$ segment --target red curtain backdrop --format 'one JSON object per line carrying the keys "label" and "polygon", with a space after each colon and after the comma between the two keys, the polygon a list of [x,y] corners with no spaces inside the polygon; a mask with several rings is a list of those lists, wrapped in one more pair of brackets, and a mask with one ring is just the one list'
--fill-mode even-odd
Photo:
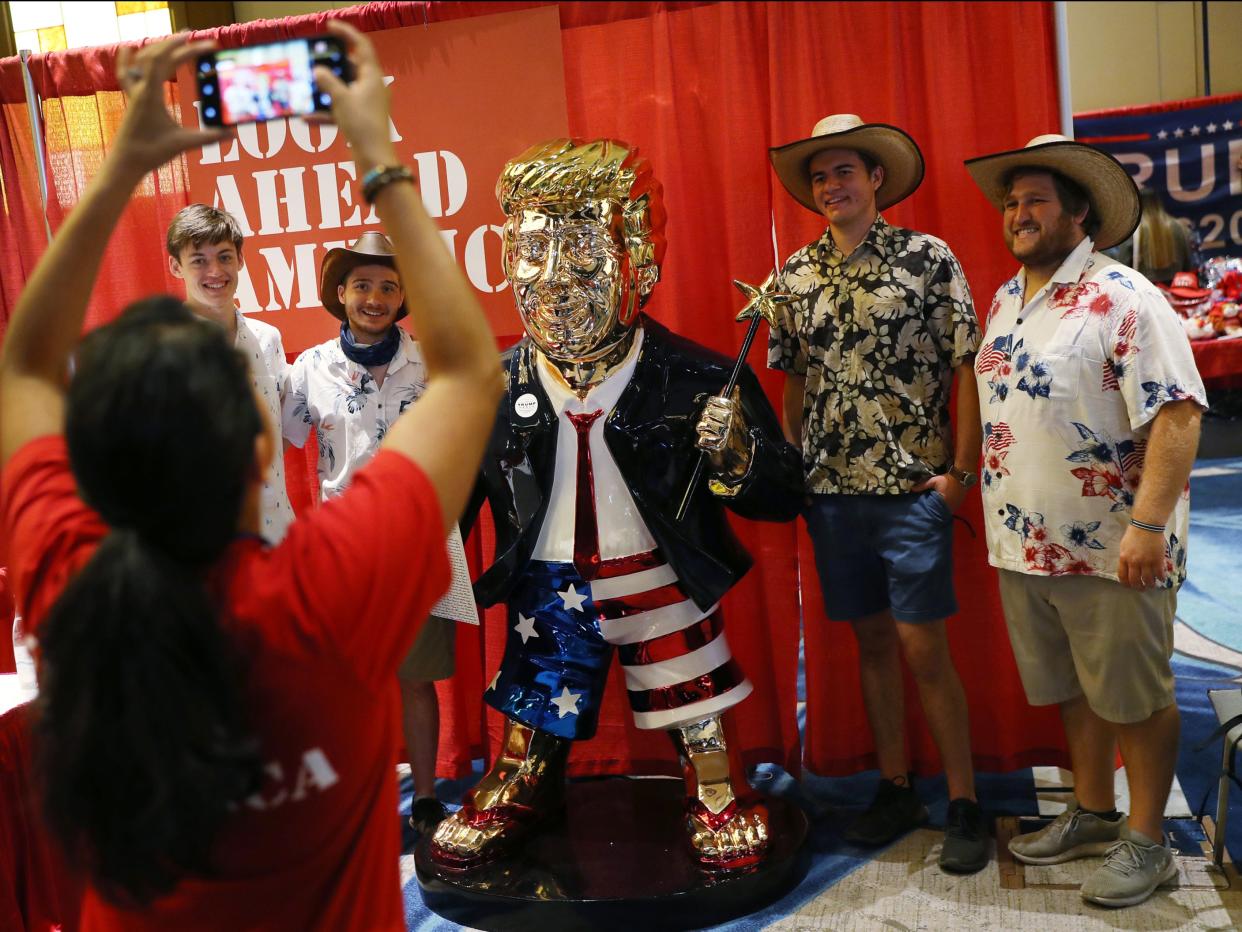
{"label": "red curtain backdrop", "polygon": [[[928,162],[927,180],[915,195],[889,213],[889,220],[942,236],[961,258],[981,308],[1015,266],[1001,242],[999,218],[973,186],[960,163],[966,157],[1017,146],[1058,126],[1051,3],[560,3],[570,130],[582,136],[614,136],[635,143],[651,158],[667,194],[669,247],[663,278],[647,310],[674,329],[722,352],[735,353],[742,333],[731,321],[740,301],[729,280],[760,281],[774,264],[773,238],[781,259],[822,232],[824,221],[792,202],[766,163],[766,148],[804,137],[819,118],[840,111],[902,126],[918,141]],[[749,762],[770,759],[797,773],[800,753],[796,719],[796,668],[800,617],[804,626],[808,692],[806,766],[819,773],[844,773],[875,765],[859,693],[855,648],[847,628],[825,623],[804,526],[735,523],[757,566],[724,602],[730,640],[756,686],[756,695],[739,708],[732,725],[734,744]],[[995,770],[1066,761],[1054,713],[1027,707],[1015,670],[982,537],[977,495],[963,509],[977,536],[958,529],[956,581],[962,610],[949,624],[952,647],[968,693],[977,766]],[[33,57],[31,70],[44,105],[53,192],[49,216],[54,229],[105,151],[124,106],[113,78],[114,47]],[[0,60],[0,173],[6,210],[0,220],[0,327],[44,244],[19,63]],[[162,244],[167,221],[188,200],[182,168],[176,164],[148,180],[115,232],[88,325],[110,319],[129,300],[155,290],[179,291],[167,271]],[[493,609],[480,629],[459,631],[458,676],[444,686],[440,773],[461,774],[497,740],[499,722],[479,701],[503,650],[503,616]],[[373,3],[364,7],[209,32],[225,47],[314,32],[330,14],[372,30],[488,14],[536,3]],[[668,739],[631,727],[621,678],[614,670],[598,738],[575,750],[574,772],[676,772]],[[912,761],[924,773],[940,767],[908,682]],[[300,453],[288,464],[294,506],[307,507],[314,482],[312,462]],[[766,371],[761,345],[749,358],[774,403],[780,398],[780,376]],[[472,538],[476,558],[491,545],[486,524]],[[514,106],[522,106],[518,80],[511,92]]]}

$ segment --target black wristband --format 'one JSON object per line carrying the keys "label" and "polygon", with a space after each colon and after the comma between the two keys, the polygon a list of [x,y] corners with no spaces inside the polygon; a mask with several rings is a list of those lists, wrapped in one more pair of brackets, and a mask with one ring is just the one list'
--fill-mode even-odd
{"label": "black wristband", "polygon": [[1150,524],[1131,518],[1130,524],[1139,529],[1150,532],[1163,534],[1166,529],[1164,525],[1158,525]]}

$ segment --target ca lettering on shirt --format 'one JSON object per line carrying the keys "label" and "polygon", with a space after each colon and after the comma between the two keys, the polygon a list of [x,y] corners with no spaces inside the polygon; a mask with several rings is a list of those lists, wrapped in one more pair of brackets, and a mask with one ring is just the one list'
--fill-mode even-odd
{"label": "ca lettering on shirt", "polygon": [[305,801],[311,792],[322,792],[339,782],[339,777],[325,753],[319,748],[312,748],[303,752],[295,771],[290,776],[280,761],[269,761],[264,767],[264,786],[242,802],[249,808],[258,811],[267,811],[287,804]]}

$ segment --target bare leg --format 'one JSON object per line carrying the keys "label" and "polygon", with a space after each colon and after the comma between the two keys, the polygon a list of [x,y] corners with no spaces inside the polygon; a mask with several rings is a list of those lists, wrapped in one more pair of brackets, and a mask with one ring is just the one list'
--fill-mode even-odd
{"label": "bare leg", "polygon": [[1174,773],[1180,729],[1179,708],[1174,704],[1158,711],[1142,722],[1115,726],[1129,784],[1131,811],[1129,815],[1130,826],[1152,840],[1160,842],[1163,836],[1163,816]]}
{"label": "bare leg", "polygon": [[876,749],[878,765],[883,778],[906,780],[909,768],[905,745],[903,681],[896,624],[886,609],[880,613],[851,621],[859,652],[859,667],[864,706]]}
{"label": "bare leg", "polygon": [[404,739],[413,780],[415,798],[435,795],[435,772],[439,735],[439,708],[437,694],[433,683],[426,681],[408,681],[401,679]]}
{"label": "bare leg", "polygon": [[896,628],[901,641],[907,663],[915,680],[929,727],[940,753],[945,770],[949,799],[976,799],[970,744],[969,715],[965,694],[949,649],[944,620],[926,623],[897,623]]}
{"label": "bare leg", "polygon": [[[1116,731],[1114,725],[1102,719],[1091,710],[1085,698],[1081,695],[1060,705],[1060,709],[1069,747],[1073,772],[1075,795],[1081,807],[1088,810],[1106,812],[1114,809],[1116,800],[1114,785],[1116,745]],[[1175,755],[1171,753],[1169,768]],[[1166,782],[1164,793],[1169,788]]]}

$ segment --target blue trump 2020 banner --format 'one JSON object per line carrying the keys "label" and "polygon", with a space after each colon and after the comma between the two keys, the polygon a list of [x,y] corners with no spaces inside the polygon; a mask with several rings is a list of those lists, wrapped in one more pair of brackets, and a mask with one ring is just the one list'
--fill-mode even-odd
{"label": "blue trump 2020 banner", "polygon": [[1167,210],[1198,233],[1201,241],[1200,251],[1204,260],[1219,256],[1242,256],[1242,94],[1200,98],[1178,102],[1076,114],[1074,120],[1076,140],[1096,146],[1114,155],[1128,170],[1140,188],[1152,188],[1162,192]]}

